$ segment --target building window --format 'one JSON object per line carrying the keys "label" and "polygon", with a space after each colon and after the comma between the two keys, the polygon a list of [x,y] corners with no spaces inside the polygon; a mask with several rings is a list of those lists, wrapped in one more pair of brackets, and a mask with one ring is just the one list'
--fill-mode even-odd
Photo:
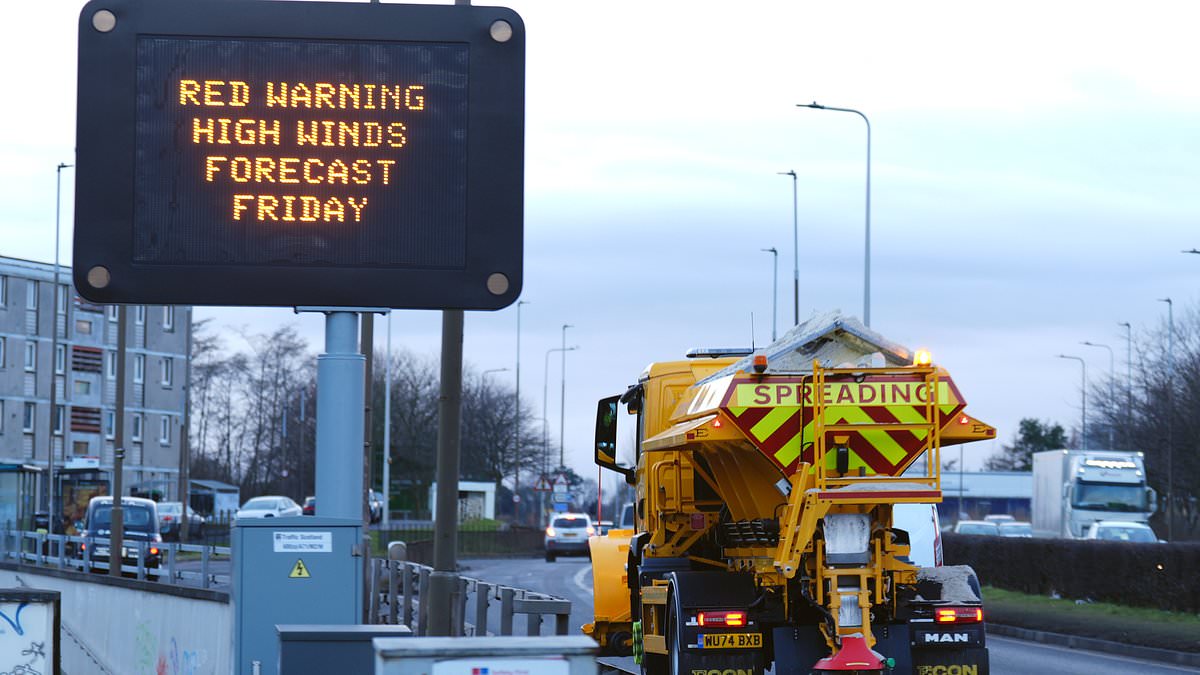
{"label": "building window", "polygon": [[66,369],[66,346],[61,344],[56,346],[55,357],[55,374],[64,374]]}
{"label": "building window", "polygon": [[173,360],[168,357],[164,357],[161,361],[161,384],[165,387],[169,387],[172,385],[173,367]]}
{"label": "building window", "polygon": [[104,414],[104,434],[106,439],[111,439],[115,438],[115,411],[106,410]]}
{"label": "building window", "polygon": [[2,434],[4,430],[4,414],[5,404],[4,400],[0,399],[0,434]]}
{"label": "building window", "polygon": [[88,456],[90,450],[88,441],[73,441],[73,456],[78,457]]}
{"label": "building window", "polygon": [[6,368],[6,338],[0,335],[0,369]]}
{"label": "building window", "polygon": [[107,305],[106,308],[106,313],[108,320],[114,322],[118,321],[119,315],[119,309],[117,305]]}
{"label": "building window", "polygon": [[146,309],[145,305],[137,305],[135,308],[135,324],[140,325],[144,325],[145,321],[146,313]]}
{"label": "building window", "polygon": [[131,425],[132,431],[131,436],[131,440],[140,442],[142,439],[142,414],[133,414],[131,418]]}
{"label": "building window", "polygon": [[169,417],[164,415],[160,420],[160,433],[159,442],[163,445],[169,445],[171,440],[171,421]]}
{"label": "building window", "polygon": [[117,366],[117,354],[114,352],[107,352],[105,355],[105,368],[106,378],[112,380],[116,380]]}
{"label": "building window", "polygon": [[30,402],[24,402],[23,419],[23,431],[26,433],[32,433],[34,429],[36,414],[36,408],[34,403]]}
{"label": "building window", "polygon": [[172,306],[163,306],[163,315],[162,326],[165,331],[174,331],[175,308]]}
{"label": "building window", "polygon": [[92,322],[90,321],[80,319],[76,321],[75,328],[77,334],[88,335],[92,334]]}
{"label": "building window", "polygon": [[57,299],[57,313],[61,315],[67,315],[67,305],[69,297],[68,286],[64,285],[60,285],[57,289],[58,290]]}
{"label": "building window", "polygon": [[26,286],[26,308],[29,310],[37,310],[38,294],[38,282],[29,279]]}
{"label": "building window", "polygon": [[7,276],[0,276],[0,308],[5,308],[7,304]]}
{"label": "building window", "polygon": [[27,341],[25,345],[25,350],[24,367],[26,371],[32,372],[36,370],[37,364],[37,343],[32,341]]}
{"label": "building window", "polygon": [[56,405],[54,412],[55,412],[54,416],[53,431],[54,435],[61,436],[63,433],[63,424],[65,413],[65,405]]}
{"label": "building window", "polygon": [[134,383],[144,383],[145,367],[145,354],[136,354],[134,358],[134,372],[133,379]]}
{"label": "building window", "polygon": [[91,382],[84,380],[74,380],[74,393],[78,396],[86,396],[91,394]]}

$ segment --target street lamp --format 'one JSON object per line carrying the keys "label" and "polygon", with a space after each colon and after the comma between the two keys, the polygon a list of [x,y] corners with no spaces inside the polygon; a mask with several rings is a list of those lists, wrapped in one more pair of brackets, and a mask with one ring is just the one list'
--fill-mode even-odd
{"label": "street lamp", "polygon": [[[520,452],[521,429],[520,422],[521,405],[520,400],[520,359],[521,351],[520,347],[521,327],[521,306],[530,302],[520,299],[516,304],[517,323],[516,342],[516,368],[515,377],[516,383],[514,401],[514,438],[513,463],[514,496],[519,492]],[[519,522],[519,502],[514,502],[514,522]]]}
{"label": "street lamp", "polygon": [[798,208],[797,185],[797,175],[793,169],[786,172],[778,172],[778,175],[790,176],[793,181],[793,206],[794,264],[794,325],[799,325],[798,302]]}
{"label": "street lamp", "polygon": [[1127,410],[1126,412],[1127,426],[1131,418],[1132,410],[1132,330],[1130,322],[1119,322],[1118,325],[1125,327],[1127,334]]}
{"label": "street lamp", "polygon": [[864,274],[864,323],[868,328],[870,324],[870,250],[871,176],[871,129],[869,120],[862,112],[853,109],[819,105],[815,101],[810,104],[797,104],[798,107],[845,112],[856,114],[860,116],[866,124],[867,137],[866,150],[866,187],[865,210],[866,218],[865,239]]}
{"label": "street lamp", "polygon": [[1168,541],[1173,541],[1173,424],[1174,412],[1173,407],[1174,373],[1173,340],[1174,335],[1173,322],[1173,303],[1170,297],[1158,300],[1167,303],[1168,307],[1168,382],[1167,427],[1168,431],[1167,446],[1167,471],[1168,475],[1167,498],[1167,511]]}
{"label": "street lamp", "polygon": [[566,330],[574,326],[567,324],[562,324],[562,350],[561,357],[562,361],[560,373],[561,377],[560,412],[560,467],[565,466],[564,460],[565,444],[565,369],[566,347],[565,342]]}
{"label": "street lamp", "polygon": [[506,366],[501,368],[499,368],[484,370],[481,374],[481,380],[486,386],[486,376],[492,373],[501,372],[506,372],[509,370]]}
{"label": "street lamp", "polygon": [[[1111,347],[1105,344],[1094,343],[1087,341],[1083,341],[1079,343],[1085,346],[1098,347],[1107,349],[1110,356],[1110,405],[1115,406],[1115,391],[1114,387],[1115,381],[1115,362],[1114,353]],[[1109,449],[1115,449],[1114,436],[1114,425],[1110,419],[1109,428]]]}
{"label": "street lamp", "polygon": [[62,423],[64,458],[68,444],[68,425],[66,419],[56,419],[58,406],[57,397],[58,338],[59,334],[58,324],[60,280],[60,263],[61,178],[62,170],[74,165],[61,163],[56,166],[56,204],[55,227],[53,298],[51,365],[50,372],[50,433],[48,437],[48,470],[47,509],[49,521],[49,532],[54,533],[55,517],[55,494],[54,455],[55,433],[58,424]]}
{"label": "street lamp", "polygon": [[761,251],[773,254],[773,285],[772,298],[773,302],[772,325],[772,341],[774,342],[777,338],[777,334],[776,329],[777,325],[776,321],[777,315],[777,287],[778,265],[778,252],[776,248],[772,247],[771,248],[761,249]]}
{"label": "street lamp", "polygon": [[546,351],[544,373],[543,408],[543,458],[548,457],[548,426],[547,419],[548,383],[548,365],[549,357],[552,353],[578,350],[578,346],[573,346],[568,348],[552,348]]}
{"label": "street lamp", "polygon": [[1082,357],[1060,354],[1056,357],[1066,359],[1075,360],[1080,362],[1082,367],[1081,392],[1082,407],[1081,424],[1081,449],[1086,451],[1087,447],[1086,422],[1086,384],[1087,380],[1086,371],[1086,362]]}

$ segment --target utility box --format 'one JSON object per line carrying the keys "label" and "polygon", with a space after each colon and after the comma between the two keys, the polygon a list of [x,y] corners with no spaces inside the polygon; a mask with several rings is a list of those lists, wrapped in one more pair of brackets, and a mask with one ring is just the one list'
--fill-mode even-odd
{"label": "utility box", "polygon": [[599,645],[586,635],[540,637],[518,636],[498,636],[463,638],[433,637],[411,638],[375,638],[375,675],[473,675],[511,673],[523,673],[527,675],[597,675],[595,655]]}
{"label": "utility box", "polygon": [[326,675],[330,673],[373,673],[375,658],[373,638],[411,637],[413,631],[406,625],[363,625],[341,626],[319,625],[277,625],[280,644],[279,667],[282,675]]}
{"label": "utility box", "polygon": [[362,541],[362,522],[357,520],[314,517],[291,517],[285,518],[240,519],[235,523],[232,534],[234,627],[236,674],[241,675],[278,675],[280,643],[276,626],[280,624],[327,624],[348,625],[361,624],[363,589],[361,549]]}

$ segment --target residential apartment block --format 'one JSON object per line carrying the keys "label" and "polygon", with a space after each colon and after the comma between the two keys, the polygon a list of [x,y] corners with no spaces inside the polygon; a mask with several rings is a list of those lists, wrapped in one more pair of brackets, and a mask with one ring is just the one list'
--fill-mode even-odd
{"label": "residential apartment block", "polygon": [[[0,464],[35,471],[39,468],[37,503],[42,505],[47,484],[46,468],[51,447],[54,453],[55,475],[65,480],[86,468],[90,481],[111,481],[114,451],[118,321],[117,307],[94,305],[77,296],[71,283],[71,268],[61,266],[56,290],[54,265],[0,256]],[[126,394],[124,485],[143,491],[157,490],[165,499],[176,497],[188,361],[187,348],[190,307],[134,305],[127,308]],[[51,425],[51,376],[57,381],[57,410]],[[55,493],[70,492],[61,482]],[[55,349],[52,333],[56,329],[58,341]],[[63,472],[64,465],[77,473]]]}

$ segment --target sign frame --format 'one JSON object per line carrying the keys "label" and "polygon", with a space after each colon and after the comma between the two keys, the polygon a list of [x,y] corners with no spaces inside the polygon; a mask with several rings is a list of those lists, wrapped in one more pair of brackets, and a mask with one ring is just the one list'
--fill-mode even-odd
{"label": "sign frame", "polygon": [[[522,19],[511,9],[470,5],[403,5],[380,3],[299,2],[253,0],[91,0],[79,14],[79,44],[75,227],[73,277],[80,296],[97,303],[275,306],[382,307],[402,309],[501,309],[518,299],[522,284],[523,233],[525,37]],[[465,192],[465,236],[462,267],[377,266],[297,264],[149,263],[134,260],[135,175],[137,156],[137,43],[144,36],[187,39],[466,44],[468,53]]]}

